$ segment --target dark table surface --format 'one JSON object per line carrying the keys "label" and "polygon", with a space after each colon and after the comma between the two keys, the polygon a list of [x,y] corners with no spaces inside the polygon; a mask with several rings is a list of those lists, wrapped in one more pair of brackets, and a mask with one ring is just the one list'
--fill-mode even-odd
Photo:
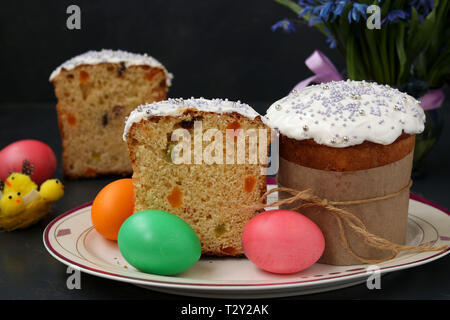
{"label": "dark table surface", "polygon": [[[81,289],[68,290],[66,283],[68,276],[67,267],[53,258],[45,249],[42,240],[42,233],[47,224],[55,217],[84,203],[92,201],[99,190],[118,177],[110,177],[92,180],[64,181],[66,193],[64,197],[53,206],[48,216],[35,225],[25,230],[0,233],[0,299],[175,299],[181,299],[181,296],[167,294],[145,289],[129,284],[110,280],[82,273],[81,278]],[[390,273],[381,277],[381,290],[368,290],[365,284],[323,293],[286,298],[287,299],[450,299],[450,254],[443,258],[418,267]],[[0,107],[0,148],[20,139],[32,138],[40,140],[50,145],[58,156],[61,154],[60,138],[57,126],[54,103],[38,103],[32,104],[2,103]],[[424,163],[424,177],[414,181],[411,191],[450,209],[449,183],[450,179],[450,128],[444,128],[443,135]],[[268,104],[256,103],[257,111],[264,112]],[[59,163],[56,177],[61,177],[61,163]],[[443,112],[449,124],[450,112]]]}

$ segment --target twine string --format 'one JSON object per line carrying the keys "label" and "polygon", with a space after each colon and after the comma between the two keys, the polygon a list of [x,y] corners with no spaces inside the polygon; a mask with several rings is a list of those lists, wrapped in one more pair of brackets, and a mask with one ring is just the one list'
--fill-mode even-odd
{"label": "twine string", "polygon": [[[345,206],[368,203],[387,199],[395,197],[408,190],[412,184],[411,179],[408,184],[399,191],[382,196],[359,200],[343,201],[329,201],[316,196],[311,189],[306,189],[301,191],[281,186],[272,189],[266,192],[260,199],[260,203],[254,209],[259,210],[269,207],[288,205],[301,201],[301,205],[289,209],[295,211],[314,206],[323,208],[327,212],[333,215],[336,219],[338,226],[341,240],[344,247],[355,259],[362,262],[371,264],[383,262],[392,259],[396,257],[400,251],[412,250],[420,252],[429,251],[440,251],[446,249],[448,246],[432,247],[425,245],[412,246],[396,244],[388,240],[370,233],[362,221],[357,216],[346,210],[335,207],[338,206]],[[381,259],[367,259],[354,252],[350,246],[345,232],[344,225],[346,225],[362,237],[365,243],[369,246],[393,252],[390,257]],[[276,192],[284,192],[291,196],[284,199],[275,201],[269,204],[264,203],[268,196]]]}

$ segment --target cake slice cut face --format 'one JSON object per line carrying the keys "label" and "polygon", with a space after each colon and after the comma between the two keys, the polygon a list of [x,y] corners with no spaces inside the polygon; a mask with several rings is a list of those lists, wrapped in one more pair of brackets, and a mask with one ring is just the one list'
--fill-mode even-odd
{"label": "cake slice cut face", "polygon": [[62,139],[63,158],[63,171],[65,176],[70,178],[91,177],[108,174],[119,174],[126,175],[132,172],[126,144],[122,140],[125,117],[140,104],[157,101],[164,100],[171,82],[172,75],[168,73],[164,66],[150,56],[134,54],[122,51],[103,50],[101,51],[90,51],[65,62],[52,73],[50,80],[54,85],[56,96],[58,100],[57,107],[58,122]]}
{"label": "cake slice cut face", "polygon": [[264,174],[270,140],[270,130],[262,121],[260,116],[249,106],[241,103],[224,100],[191,99],[185,100],[173,99],[166,101],[155,103],[140,107],[131,114],[126,123],[124,138],[128,144],[130,158],[133,169],[133,181],[135,189],[135,212],[150,209],[163,210],[177,215],[189,223],[200,238],[203,254],[236,256],[243,254],[241,243],[241,233],[245,225],[255,214],[254,205],[266,191],[266,178]]}

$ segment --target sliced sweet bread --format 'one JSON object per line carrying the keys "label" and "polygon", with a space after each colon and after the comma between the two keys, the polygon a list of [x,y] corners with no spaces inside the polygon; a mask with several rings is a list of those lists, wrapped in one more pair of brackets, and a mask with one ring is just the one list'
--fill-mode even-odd
{"label": "sliced sweet bread", "polygon": [[56,96],[58,100],[57,107],[58,122],[62,140],[62,149],[63,171],[65,176],[70,178],[93,177],[100,175],[113,174],[127,175],[132,173],[126,145],[121,139],[124,127],[125,117],[140,104],[157,101],[164,100],[171,82],[172,76],[163,65],[150,56],[134,54],[122,51],[104,50],[100,51],[90,51],[71,59],[60,66],[52,73],[50,80],[54,85]]}
{"label": "sliced sweet bread", "polygon": [[[156,209],[167,211],[177,215],[190,224],[200,238],[203,254],[236,256],[243,254],[241,243],[241,233],[245,225],[255,214],[253,206],[266,190],[265,170],[270,139],[270,130],[263,122],[259,114],[246,104],[224,100],[188,99],[189,100],[171,99],[170,100],[141,106],[131,114],[127,121],[124,137],[128,144],[131,163],[133,168],[133,181],[135,189],[135,210]],[[182,138],[173,142],[173,135],[176,129]],[[176,148],[183,142],[187,142],[184,146],[190,145],[189,149]],[[245,151],[238,151],[239,142]],[[252,141],[255,131],[258,137]],[[183,161],[174,156],[175,152]],[[219,145],[215,145],[219,141],[223,142]],[[256,152],[258,157],[255,163]]]}

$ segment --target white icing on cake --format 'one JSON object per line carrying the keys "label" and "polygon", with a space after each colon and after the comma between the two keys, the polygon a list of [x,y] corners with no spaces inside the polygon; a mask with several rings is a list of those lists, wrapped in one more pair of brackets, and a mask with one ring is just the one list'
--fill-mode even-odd
{"label": "white icing on cake", "polygon": [[134,65],[146,65],[157,68],[161,68],[166,74],[166,82],[167,86],[170,86],[173,75],[167,71],[165,67],[156,59],[146,54],[136,54],[120,50],[113,50],[103,49],[100,51],[89,51],[72,58],[61,65],[52,72],[49,79],[51,81],[60,73],[62,69],[71,70],[81,65],[90,65],[102,63],[124,63],[126,67]]}
{"label": "white icing on cake", "polygon": [[292,92],[287,96],[277,101],[271,105],[267,112],[268,125],[279,130],[281,134],[296,140],[313,139],[316,143],[338,148],[352,146],[368,141],[385,145],[391,144],[404,132],[408,134],[417,134],[423,132],[425,120],[425,115],[419,101],[408,95],[388,86],[371,82],[346,80],[319,84],[307,87],[301,90]]}
{"label": "white icing on cake", "polygon": [[[248,105],[239,101],[235,102],[221,99],[190,98],[191,99],[171,99],[138,106],[135,110],[130,113],[129,117],[126,118],[123,139],[126,141],[127,134],[133,124],[149,118],[153,116],[180,116],[186,109],[190,108],[205,112],[212,112],[221,114],[226,113],[231,113],[235,112],[252,120],[261,115]],[[261,117],[263,121],[266,120]]]}

